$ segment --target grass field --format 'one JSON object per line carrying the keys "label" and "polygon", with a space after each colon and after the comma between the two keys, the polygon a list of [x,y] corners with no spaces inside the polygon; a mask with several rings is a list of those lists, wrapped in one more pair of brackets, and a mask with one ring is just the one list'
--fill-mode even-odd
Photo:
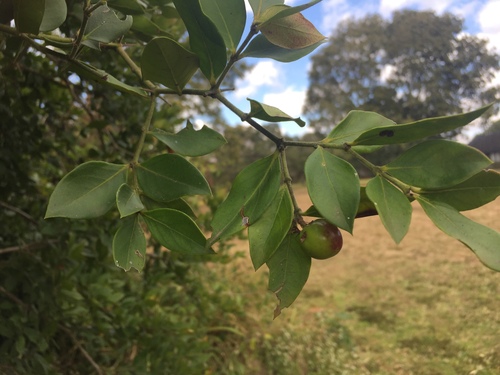
{"label": "grass field", "polygon": [[[344,248],[335,258],[325,261],[313,261],[310,277],[302,293],[291,307],[283,311],[281,316],[272,322],[272,312],[275,306],[274,296],[265,292],[267,279],[266,270],[254,272],[250,262],[246,257],[225,268],[225,273],[234,286],[234,293],[245,302],[247,316],[246,321],[238,323],[246,338],[245,343],[234,349],[232,355],[239,357],[241,363],[225,370],[229,374],[468,374],[487,375],[500,374],[500,274],[485,268],[468,248],[439,231],[424,214],[418,204],[413,204],[414,213],[409,233],[399,245],[394,244],[377,217],[358,219],[355,224],[354,237],[344,232]],[[465,214],[476,221],[500,231],[500,199],[482,208]],[[309,205],[306,189],[298,187],[297,194],[300,206],[305,210]],[[247,251],[246,241],[236,241],[237,249]]]}

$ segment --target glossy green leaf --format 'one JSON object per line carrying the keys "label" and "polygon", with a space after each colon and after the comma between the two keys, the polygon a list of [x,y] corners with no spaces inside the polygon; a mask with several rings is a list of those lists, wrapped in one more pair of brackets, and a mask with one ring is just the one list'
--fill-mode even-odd
{"label": "glossy green leaf", "polygon": [[223,0],[204,0],[200,2],[203,11],[211,20],[216,26],[218,31],[222,37],[227,48],[233,53],[235,52],[243,34],[246,22],[246,12],[244,0],[235,0],[231,1]]}
{"label": "glossy green leaf", "polygon": [[307,47],[299,49],[288,49],[277,46],[268,41],[262,34],[255,36],[242,54],[242,57],[269,58],[282,62],[293,62],[311,53],[319,46],[326,41],[321,41]]}
{"label": "glossy green leaf", "polygon": [[166,37],[158,37],[150,41],[144,49],[141,59],[141,66],[143,79],[155,81],[175,90],[180,94],[185,86],[190,80],[199,67],[198,57],[193,53],[187,50],[174,40]]}
{"label": "glossy green leaf", "polygon": [[136,171],[138,183],[144,194],[155,200],[166,202],[188,195],[207,195],[212,193],[206,180],[197,168],[180,155],[172,154],[164,154],[152,158],[141,164],[137,165]]}
{"label": "glossy green leaf", "polygon": [[140,223],[139,216],[138,214],[122,219],[122,224],[117,231],[114,237],[112,246],[115,265],[124,269],[125,271],[129,271],[132,267],[139,271],[143,269],[145,264],[146,250],[146,239]]}
{"label": "glossy green leaf", "polygon": [[242,170],[235,179],[232,187],[227,197],[218,207],[211,224],[213,230],[210,242],[212,244],[222,239],[227,238],[246,227],[242,219],[242,215],[248,217],[250,225],[258,220],[275,197],[279,189],[281,177],[278,154],[274,154],[253,163]]}
{"label": "glossy green leaf", "polygon": [[226,66],[227,58],[226,46],[222,37],[214,24],[203,12],[200,5],[199,0],[173,0],[174,4],[186,27],[189,34],[189,40],[192,51],[198,55],[200,62],[200,68],[202,72],[209,81],[214,84],[217,78],[222,72]]}
{"label": "glossy green leaf", "polygon": [[321,147],[318,147],[308,158],[305,165],[305,173],[308,192],[312,202],[321,215],[323,217],[340,228],[352,233],[354,220],[358,209],[360,198],[360,184],[358,174],[351,164],[336,156],[331,154]]}
{"label": "glossy green leaf", "polygon": [[[368,197],[366,193],[366,187],[362,186],[360,188],[360,199],[355,218],[359,218],[371,216],[378,215],[378,213],[374,204]],[[306,211],[302,213],[303,216],[318,217],[322,217],[321,215],[314,205],[313,205],[306,210]]]}
{"label": "glossy green leaf", "polygon": [[251,260],[255,269],[256,270],[261,267],[274,253],[290,230],[293,218],[293,207],[290,195],[286,186],[282,186],[276,197],[259,219],[254,223],[250,222],[248,233]]}
{"label": "glossy green leaf", "polygon": [[106,5],[103,5],[95,10],[91,15],[86,26],[82,44],[86,45],[92,48],[95,48],[95,42],[108,43],[113,41],[124,35],[130,28],[132,26],[133,20],[131,16],[126,16],[123,20],[119,18],[115,12]]}
{"label": "glossy green leaf", "polygon": [[129,15],[139,15],[144,14],[144,8],[139,4],[137,0],[107,0],[107,4],[112,8],[117,10],[124,14]]}
{"label": "glossy green leaf", "polygon": [[172,35],[158,25],[153,18],[147,15],[133,15],[133,23],[130,30],[136,31],[147,36],[166,36],[172,39]]}
{"label": "glossy green leaf", "polygon": [[177,153],[186,156],[200,156],[208,154],[214,151],[223,145],[227,143],[226,139],[219,133],[212,129],[204,125],[200,130],[196,131],[190,121],[187,121],[186,127],[177,133],[175,134],[164,131],[160,129],[155,129],[149,133],[165,144],[171,149]]}
{"label": "glossy green leaf", "polygon": [[131,94],[138,95],[145,98],[150,97],[148,93],[142,89],[125,84],[103,70],[98,69],[88,64],[78,61],[73,61],[70,66],[70,70],[74,72],[83,78],[95,81],[102,84],[112,87],[117,90],[126,93]]}
{"label": "glossy green leaf", "polygon": [[45,8],[45,0],[14,0],[14,18],[17,31],[23,33],[27,33],[38,34],[44,16]]}
{"label": "glossy green leaf", "polygon": [[395,125],[394,121],[386,118],[374,112],[355,110],[349,112],[345,118],[335,127],[321,143],[332,145],[340,145],[346,143],[352,142],[370,129],[386,126]]}
{"label": "glossy green leaf", "polygon": [[210,254],[214,251],[206,246],[206,239],[200,229],[190,217],[179,211],[171,209],[155,209],[157,210],[143,212],[142,215],[154,239],[169,250],[185,254]]}
{"label": "glossy green leaf", "polygon": [[403,143],[420,140],[428,137],[450,131],[468,124],[480,116],[490,108],[494,104],[491,104],[473,111],[457,115],[433,118],[426,119],[405,124],[394,124],[382,125],[369,130],[358,136],[352,143],[352,145],[379,145]]}
{"label": "glossy green leaf", "polygon": [[152,199],[143,195],[141,199],[147,210],[149,211],[161,208],[167,208],[176,210],[184,213],[193,219],[196,219],[196,215],[193,210],[187,202],[181,198],[177,199],[167,202],[159,202]]}
{"label": "glossy green leaf", "polygon": [[500,233],[490,228],[484,226],[469,219],[461,214],[454,208],[441,202],[432,200],[427,196],[419,196],[417,199],[427,215],[440,230],[463,243],[472,250],[484,265],[496,271],[500,271]]}
{"label": "glossy green leaf", "polygon": [[43,18],[40,25],[40,31],[45,32],[54,30],[63,24],[66,19],[67,15],[67,6],[65,0],[45,0],[45,9],[44,13]]}
{"label": "glossy green leaf", "polygon": [[80,165],[65,176],[62,179],[57,185],[49,200],[45,218],[59,217],[76,218],[94,218],[103,215],[112,208],[116,200],[116,194],[119,188],[126,181],[127,166],[107,163],[103,162],[92,161]]}
{"label": "glossy green leaf", "polygon": [[456,142],[444,140],[430,140],[421,143],[409,149],[383,168],[393,176],[409,185],[429,189],[435,189],[444,188],[456,185],[475,175],[483,169],[488,167],[492,162],[484,154],[473,148]]}
{"label": "glossy green leaf", "polygon": [[299,237],[299,234],[288,234],[273,255],[267,262],[269,269],[269,290],[275,293],[279,301],[274,313],[274,318],[280,315],[282,309],[289,307],[299,295],[307,280],[309,275],[311,264],[311,258],[302,250]]}
{"label": "glossy green leaf", "polygon": [[261,25],[265,23],[270,22],[277,19],[287,17],[301,12],[307,9],[320,2],[322,0],[314,0],[308,3],[293,7],[281,4],[271,6],[264,10],[255,22]]}
{"label": "glossy green leaf", "polygon": [[439,201],[449,205],[460,211],[464,211],[474,209],[482,206],[496,199],[500,194],[500,173],[493,170],[482,171],[463,182],[457,185],[443,189],[431,191],[422,191],[421,194],[428,197],[431,201]]}
{"label": "glossy green leaf", "polygon": [[137,213],[145,208],[140,198],[138,193],[127,184],[122,184],[119,188],[116,194],[116,200],[118,209],[120,213],[121,218]]}
{"label": "glossy green leaf", "polygon": [[305,126],[305,122],[299,118],[294,118],[288,115],[279,109],[275,107],[261,103],[252,99],[248,99],[251,105],[251,110],[249,116],[270,122],[276,122],[293,121],[297,123],[301,127]]}
{"label": "glossy green leaf", "polygon": [[248,1],[252,9],[254,15],[254,19],[258,19],[265,10],[270,7],[276,5],[284,4],[284,0],[250,0]]}
{"label": "glossy green leaf", "polygon": [[285,17],[271,20],[261,25],[259,28],[261,32],[271,43],[283,48],[292,49],[300,49],[308,47],[325,40],[325,36],[320,33],[311,22],[306,19],[302,14],[298,13]]}
{"label": "glossy green leaf", "polygon": [[367,183],[366,192],[371,201],[373,201],[379,216],[384,226],[396,243],[400,243],[407,233],[410,225],[412,213],[412,207],[409,200],[402,192],[389,182],[378,175]]}

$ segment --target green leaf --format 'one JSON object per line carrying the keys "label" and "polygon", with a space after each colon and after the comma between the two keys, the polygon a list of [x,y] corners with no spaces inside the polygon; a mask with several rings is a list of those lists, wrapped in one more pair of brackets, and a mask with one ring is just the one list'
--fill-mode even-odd
{"label": "green leaf", "polygon": [[351,164],[336,156],[331,154],[321,147],[318,147],[308,158],[305,165],[305,173],[307,186],[310,198],[322,217],[339,227],[351,233],[352,233],[354,221],[359,204],[360,198],[360,184],[358,174]]}
{"label": "green leaf", "polygon": [[410,225],[412,213],[412,207],[407,197],[398,189],[388,181],[379,176],[377,176],[368,182],[366,188],[366,192],[371,201],[373,201],[379,216],[384,226],[396,243],[400,243],[407,233]]}
{"label": "green leaf", "polygon": [[88,21],[85,31],[82,44],[86,45],[92,48],[96,46],[95,42],[108,43],[113,41],[124,35],[130,28],[133,22],[133,18],[130,16],[126,16],[123,20],[119,19],[115,12],[106,5],[103,5],[95,10],[91,15]]}
{"label": "green leaf", "polygon": [[271,20],[261,25],[259,29],[261,32],[271,43],[283,48],[292,49],[300,49],[308,47],[325,40],[325,36],[320,33],[311,22],[306,19],[302,14],[298,13],[285,17]]}
{"label": "green leaf", "polygon": [[118,209],[120,213],[121,218],[131,215],[140,211],[145,208],[140,199],[138,193],[127,184],[122,184],[119,188],[116,194],[116,200]]}
{"label": "green leaf", "polygon": [[336,126],[334,128],[325,139],[321,141],[322,144],[335,145],[343,145],[341,144],[352,142],[362,134],[366,133],[370,129],[386,126],[395,125],[394,121],[388,119],[374,112],[355,110],[349,112],[345,118]]}
{"label": "green leaf", "polygon": [[115,265],[122,268],[126,271],[129,271],[131,267],[135,268],[139,272],[144,268],[146,253],[146,239],[143,231],[141,227],[138,214],[122,219],[122,224],[114,236],[112,246]]}
{"label": "green leaf", "polygon": [[269,270],[269,290],[275,293],[279,301],[274,313],[274,318],[280,315],[282,309],[290,306],[300,293],[308,278],[311,265],[311,259],[302,249],[300,243],[299,234],[289,234],[285,238],[276,251],[267,263]]}
{"label": "green leaf", "polygon": [[109,6],[127,15],[140,15],[144,14],[144,8],[139,4],[137,0],[108,0],[107,3]]}
{"label": "green leaf", "polygon": [[45,9],[44,13],[43,18],[40,25],[40,31],[45,32],[54,30],[63,24],[66,19],[67,15],[67,6],[65,0],[45,0]]}
{"label": "green leaf", "polygon": [[243,34],[246,22],[246,15],[245,2],[242,0],[235,0],[231,1],[223,0],[205,0],[200,2],[203,11],[211,20],[216,26],[218,31],[222,37],[227,48],[233,53],[235,52]]}
{"label": "green leaf", "polygon": [[57,185],[49,200],[45,218],[59,217],[76,218],[94,218],[103,215],[112,208],[115,203],[116,198],[116,194],[119,188],[126,181],[127,166],[95,161],[91,161],[78,166],[64,177]]}
{"label": "green leaf", "polygon": [[187,121],[186,127],[177,133],[175,134],[164,131],[160,129],[155,129],[149,133],[166,145],[171,149],[177,153],[186,156],[200,156],[208,154],[214,151],[223,145],[227,143],[226,139],[219,133],[204,125],[200,130],[196,131],[190,121]]}
{"label": "green leaf", "polygon": [[305,126],[305,122],[299,118],[293,118],[285,113],[279,109],[275,107],[261,103],[251,99],[249,99],[251,106],[251,110],[249,116],[260,119],[265,121],[272,122],[293,121],[297,123],[301,127]]}
{"label": "green leaf", "polygon": [[242,170],[235,179],[232,187],[227,197],[219,206],[216,211],[211,224],[213,230],[211,238],[209,242],[212,244],[222,239],[227,238],[246,227],[242,221],[242,214],[248,218],[250,225],[258,220],[275,197],[279,189],[281,176],[279,162],[277,153],[274,154],[253,163]]}
{"label": "green leaf", "polygon": [[254,15],[254,19],[258,19],[265,10],[270,7],[276,5],[284,4],[284,0],[250,0],[248,1],[252,9]]}
{"label": "green leaf", "polygon": [[14,0],[14,18],[17,31],[23,33],[27,33],[38,34],[39,32],[40,26],[44,17],[45,7],[45,0]]}
{"label": "green leaf", "polygon": [[190,80],[200,65],[197,55],[187,50],[174,40],[166,37],[158,37],[150,41],[144,49],[141,59],[141,64],[143,79],[155,81],[175,90],[180,94],[185,86]]}
{"label": "green leaf", "polygon": [[383,167],[384,170],[401,181],[409,185],[427,189],[437,189],[444,188],[456,185],[471,177],[492,163],[484,154],[473,148],[456,142],[444,140],[430,140],[421,143],[411,148],[402,154],[395,160]]}
{"label": "green leaf", "polygon": [[142,196],[142,201],[146,208],[150,211],[156,209],[163,208],[167,208],[176,210],[184,213],[193,219],[196,219],[196,215],[193,210],[186,201],[181,198],[177,199],[167,202],[159,202],[152,199],[146,196]]}
{"label": "green leaf", "polygon": [[[374,204],[368,197],[366,193],[366,187],[362,186],[360,188],[360,200],[356,214],[355,218],[359,218],[371,216],[378,215],[378,213]],[[306,211],[302,213],[303,216],[318,217],[323,217],[319,212],[314,205],[313,205],[306,210]]]}
{"label": "green leaf", "polygon": [[197,168],[180,155],[172,154],[164,154],[152,158],[143,163],[138,165],[136,170],[138,183],[145,194],[155,200],[162,202],[167,202],[188,195],[204,195],[211,194],[210,188],[206,180]]}
{"label": "green leaf", "polygon": [[285,5],[280,4],[271,6],[266,9],[262,13],[255,21],[256,23],[261,25],[268,22],[281,18],[293,15],[301,12],[307,9],[320,2],[322,0],[314,0],[310,2],[299,6],[292,7]]}
{"label": "green leaf", "polygon": [[415,141],[435,135],[450,131],[468,124],[480,116],[490,108],[493,104],[488,105],[473,111],[457,115],[433,118],[426,119],[405,124],[392,124],[382,125],[369,130],[358,136],[351,144],[354,145],[381,145],[403,143]]}
{"label": "green leaf", "polygon": [[80,77],[98,82],[98,83],[106,85],[112,87],[117,90],[125,93],[138,95],[145,98],[149,97],[148,93],[140,88],[137,88],[123,83],[111,75],[104,71],[96,68],[86,63],[78,61],[73,61],[70,66],[70,70],[79,75]]}
{"label": "green leaf", "polygon": [[173,0],[174,4],[188,31],[191,50],[198,55],[200,62],[200,68],[202,72],[212,85],[215,83],[217,78],[222,72],[226,66],[227,58],[226,46],[222,37],[213,23],[203,12],[198,0]]}
{"label": "green leaf", "polygon": [[242,54],[242,57],[269,58],[282,62],[293,62],[311,53],[319,46],[326,41],[321,41],[307,47],[299,49],[288,49],[277,46],[268,41],[262,34],[255,36]]}
{"label": "green leaf", "polygon": [[142,215],[153,237],[163,246],[170,250],[184,254],[210,254],[214,251],[206,246],[206,239],[201,231],[194,221],[187,215],[179,211],[172,209],[155,209],[157,210],[143,212]]}
{"label": "green leaf", "polygon": [[500,173],[493,170],[482,171],[463,182],[457,185],[443,189],[432,191],[421,191],[421,194],[428,197],[431,201],[439,201],[449,205],[460,211],[464,211],[474,209],[482,206],[496,199],[500,194]]}
{"label": "green leaf", "polygon": [[250,252],[253,265],[256,270],[262,266],[274,253],[290,230],[293,218],[293,208],[290,195],[286,186],[282,186],[276,197],[259,219],[254,223],[250,222],[248,233]]}
{"label": "green leaf", "polygon": [[172,35],[162,28],[156,21],[162,20],[161,18],[157,19],[153,18],[148,15],[133,15],[133,23],[130,30],[136,31],[143,34],[147,36],[166,36],[172,38]]}
{"label": "green leaf", "polygon": [[419,196],[417,199],[427,215],[440,230],[463,243],[472,250],[484,265],[496,271],[500,271],[500,233],[490,228],[486,227],[471,220],[459,213],[456,209],[441,202],[432,200],[427,196]]}

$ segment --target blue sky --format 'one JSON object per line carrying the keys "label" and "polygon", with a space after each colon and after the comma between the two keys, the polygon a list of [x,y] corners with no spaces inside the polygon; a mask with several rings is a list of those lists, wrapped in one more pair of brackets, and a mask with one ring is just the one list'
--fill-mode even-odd
{"label": "blue sky", "polygon": [[[500,53],[500,0],[455,1],[451,0],[378,0],[374,1],[362,0],[325,0],[302,13],[326,36],[330,35],[340,21],[347,18],[360,18],[368,14],[378,13],[385,17],[389,18],[393,11],[407,8],[421,10],[432,10],[439,14],[450,12],[463,18],[465,22],[465,32],[469,34],[478,35],[489,40],[490,46]],[[249,105],[246,98],[252,98],[277,107],[292,116],[300,116],[308,84],[307,75],[310,64],[310,58],[306,57],[298,61],[284,64],[270,59],[248,59],[254,66],[252,70],[248,72],[245,78],[237,82],[235,91],[227,96],[244,111],[249,111]],[[290,135],[300,134],[304,129],[299,128],[293,123],[284,123],[281,130]],[[240,123],[239,119],[229,112],[225,112],[227,120],[232,124]],[[297,5],[304,4],[308,0],[285,0],[285,5]],[[500,84],[500,75],[496,76],[495,84]],[[250,12],[247,17],[252,17]]]}

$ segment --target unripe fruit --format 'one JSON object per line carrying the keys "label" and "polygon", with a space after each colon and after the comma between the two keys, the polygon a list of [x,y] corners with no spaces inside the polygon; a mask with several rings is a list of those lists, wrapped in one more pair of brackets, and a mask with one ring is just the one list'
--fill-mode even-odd
{"label": "unripe fruit", "polygon": [[334,225],[323,219],[320,219],[313,221],[304,227],[300,235],[300,239],[302,248],[310,257],[317,259],[327,259],[336,255],[341,250],[343,243],[342,235],[339,229]]}

